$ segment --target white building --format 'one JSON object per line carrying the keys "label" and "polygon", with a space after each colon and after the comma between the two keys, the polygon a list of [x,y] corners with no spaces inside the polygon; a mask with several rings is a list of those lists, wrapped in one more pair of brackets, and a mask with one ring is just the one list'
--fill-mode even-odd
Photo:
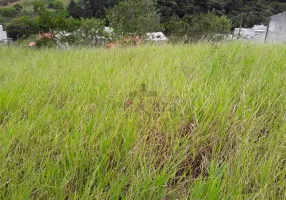
{"label": "white building", "polygon": [[7,35],[6,31],[3,30],[3,26],[1,24],[0,27],[0,42],[6,42],[7,40]]}
{"label": "white building", "polygon": [[254,32],[255,35],[265,34],[267,31],[267,26],[261,25],[254,25],[254,27],[252,28]]}
{"label": "white building", "polygon": [[265,35],[267,31],[267,26],[261,25],[254,25],[254,27],[250,28],[235,28],[234,33],[234,38],[237,39],[241,38],[246,39],[255,39],[256,37],[264,34]]}
{"label": "white building", "polygon": [[274,44],[277,43],[286,43],[286,12],[285,12],[272,16],[269,24],[269,27],[265,42]]}

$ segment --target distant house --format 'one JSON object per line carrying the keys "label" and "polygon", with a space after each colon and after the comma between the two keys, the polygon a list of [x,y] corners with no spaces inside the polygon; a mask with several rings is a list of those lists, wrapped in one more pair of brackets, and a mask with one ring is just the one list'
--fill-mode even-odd
{"label": "distant house", "polygon": [[286,43],[286,12],[285,12],[278,14],[271,17],[267,34],[265,42],[268,43]]}
{"label": "distant house", "polygon": [[255,37],[260,36],[264,34],[264,38],[267,31],[267,26],[261,25],[255,25],[251,28],[235,28],[234,34],[234,38],[236,39],[240,38],[249,39],[255,39]]}

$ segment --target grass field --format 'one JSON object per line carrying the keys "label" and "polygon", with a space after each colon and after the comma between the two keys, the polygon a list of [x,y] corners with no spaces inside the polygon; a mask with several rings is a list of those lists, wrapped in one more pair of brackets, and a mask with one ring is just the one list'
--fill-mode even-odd
{"label": "grass field", "polygon": [[202,43],[193,45],[175,46],[143,46],[139,48],[131,48],[111,50],[97,49],[80,49],[67,51],[55,50],[35,50],[15,48],[0,48],[0,199],[162,199],[166,200],[177,199],[286,199],[286,95],[286,46],[255,46],[244,44],[222,44],[214,45]]}

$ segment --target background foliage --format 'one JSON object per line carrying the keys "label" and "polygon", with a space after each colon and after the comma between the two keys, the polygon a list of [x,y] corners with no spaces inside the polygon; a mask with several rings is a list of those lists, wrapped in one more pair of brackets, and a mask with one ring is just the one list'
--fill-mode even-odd
{"label": "background foliage", "polygon": [[[235,27],[251,27],[255,24],[268,23],[270,16],[286,10],[286,3],[281,0],[181,0],[120,0],[71,0],[67,6],[67,1],[59,0],[47,0],[34,2],[30,0],[25,0],[20,4],[16,4],[11,7],[0,8],[0,22],[7,27],[9,36],[14,39],[34,33],[34,26],[21,17],[26,16],[36,19],[38,31],[50,31],[59,30],[72,31],[79,27],[78,23],[84,22],[85,19],[95,18],[104,21],[104,26],[112,26],[116,32],[124,35],[129,34],[139,34],[143,35],[147,32],[152,31],[162,31],[168,36],[196,38],[211,34],[227,33]],[[33,27],[31,31],[24,31],[23,24]]]}

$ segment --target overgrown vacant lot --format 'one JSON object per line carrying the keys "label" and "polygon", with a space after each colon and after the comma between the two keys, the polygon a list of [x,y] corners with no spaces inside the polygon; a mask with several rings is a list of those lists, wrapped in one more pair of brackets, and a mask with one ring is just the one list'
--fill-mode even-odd
{"label": "overgrown vacant lot", "polygon": [[68,51],[54,50],[35,50],[11,48],[0,48],[0,199],[181,199],[285,199],[286,185],[286,81],[286,46],[254,46],[242,44],[198,44],[187,46],[143,46],[139,48],[118,49],[110,51],[102,49],[81,49]]}

